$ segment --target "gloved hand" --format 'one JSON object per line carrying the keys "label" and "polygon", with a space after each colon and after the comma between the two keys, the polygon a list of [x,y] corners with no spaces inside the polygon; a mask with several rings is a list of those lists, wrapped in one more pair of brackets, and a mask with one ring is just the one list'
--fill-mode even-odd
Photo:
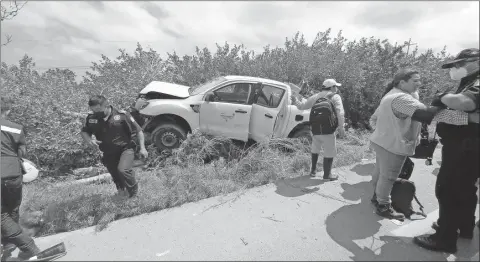
{"label": "gloved hand", "polygon": [[448,93],[442,93],[439,95],[435,96],[431,103],[431,106],[434,106],[442,108],[447,108],[447,107],[441,100],[442,97]]}

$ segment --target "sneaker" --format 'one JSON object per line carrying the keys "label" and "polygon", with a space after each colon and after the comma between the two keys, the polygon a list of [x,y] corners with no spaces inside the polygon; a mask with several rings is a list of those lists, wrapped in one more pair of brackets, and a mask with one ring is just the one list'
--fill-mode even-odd
{"label": "sneaker", "polygon": [[309,174],[310,176],[311,177],[316,177],[316,173],[317,172],[313,171]]}
{"label": "sneaker", "polygon": [[3,250],[6,251],[12,252],[17,248],[15,244],[9,243],[8,243],[3,246]]}
{"label": "sneaker", "polygon": [[404,221],[405,218],[404,214],[399,213],[394,210],[391,206],[390,204],[378,204],[376,208],[376,212],[378,215],[388,219],[394,219],[402,221]]}
{"label": "sneaker", "polygon": [[338,176],[331,173],[330,174],[329,176],[325,176],[324,174],[323,178],[324,180],[333,181],[338,180]]}
{"label": "sneaker", "polygon": [[10,244],[2,245],[1,250],[1,261],[5,261],[12,256],[12,252],[16,249],[16,246],[14,244]]}

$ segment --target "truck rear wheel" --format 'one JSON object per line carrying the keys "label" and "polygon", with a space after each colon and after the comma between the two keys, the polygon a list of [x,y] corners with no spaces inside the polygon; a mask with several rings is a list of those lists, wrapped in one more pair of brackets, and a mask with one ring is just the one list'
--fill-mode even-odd
{"label": "truck rear wheel", "polygon": [[155,145],[159,151],[167,150],[171,150],[179,147],[182,142],[186,139],[187,135],[185,130],[178,125],[169,123],[165,123],[158,126],[152,133],[152,140]]}
{"label": "truck rear wheel", "polygon": [[296,131],[295,132],[292,136],[292,138],[297,138],[301,139],[305,141],[305,143],[311,144],[312,140],[312,135],[309,126],[304,125],[306,126],[303,126]]}

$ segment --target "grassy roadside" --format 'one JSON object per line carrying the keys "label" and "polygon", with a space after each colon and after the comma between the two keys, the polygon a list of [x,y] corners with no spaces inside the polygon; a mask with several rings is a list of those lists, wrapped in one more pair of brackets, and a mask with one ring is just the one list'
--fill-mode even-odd
{"label": "grassy roadside", "polygon": [[[290,139],[278,139],[253,146],[247,149],[234,144],[227,139],[209,137],[196,133],[191,135],[171,157],[165,159],[152,155],[150,161],[151,169],[137,172],[140,190],[138,197],[124,201],[115,195],[115,188],[111,182],[96,182],[92,184],[74,185],[59,187],[47,181],[38,180],[24,186],[24,200],[22,206],[22,224],[32,235],[42,236],[69,231],[91,226],[97,226],[99,230],[107,226],[110,221],[156,211],[215,196],[270,183],[280,179],[300,176],[308,174],[310,163],[309,147],[298,140]],[[347,139],[338,140],[338,154],[334,163],[335,167],[353,164],[364,158],[373,158],[368,151],[368,133],[356,132],[347,132]],[[208,164],[204,164],[205,159],[211,160]],[[322,170],[320,159],[319,170]]]}

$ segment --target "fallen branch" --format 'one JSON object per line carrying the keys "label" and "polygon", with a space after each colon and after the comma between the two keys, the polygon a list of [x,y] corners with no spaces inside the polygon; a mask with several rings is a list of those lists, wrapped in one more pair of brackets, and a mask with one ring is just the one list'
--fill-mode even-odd
{"label": "fallen branch", "polygon": [[92,177],[91,177],[84,179],[76,180],[63,183],[56,184],[55,186],[65,186],[75,184],[84,184],[92,182],[97,182],[111,179],[111,175],[109,173],[105,173],[100,175]]}

